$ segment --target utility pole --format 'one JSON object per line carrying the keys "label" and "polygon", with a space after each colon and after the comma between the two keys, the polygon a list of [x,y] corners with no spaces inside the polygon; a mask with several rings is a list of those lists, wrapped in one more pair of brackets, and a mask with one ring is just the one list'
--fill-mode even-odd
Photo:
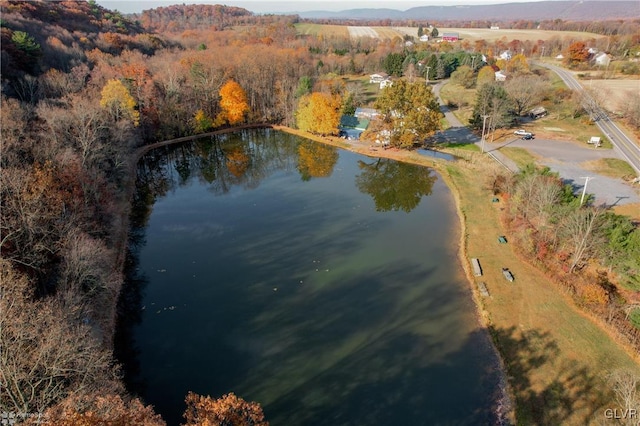
{"label": "utility pole", "polygon": [[542,46],[541,57],[541,59],[544,55],[545,46]]}
{"label": "utility pole", "polygon": [[426,69],[426,83],[428,86],[429,82],[429,72],[431,67],[429,66],[427,66]]}
{"label": "utility pole", "polygon": [[475,60],[475,56],[472,56],[472,71],[474,71],[475,70],[474,65]]}
{"label": "utility pole", "polygon": [[482,116],[483,120],[483,124],[481,142],[481,153],[484,153],[485,141],[485,133],[486,119],[490,116],[488,115],[484,115]]}
{"label": "utility pole", "polygon": [[584,179],[585,179],[585,185],[584,185],[582,194],[580,202],[580,206],[582,206],[585,196],[587,188],[588,183],[590,179],[593,179],[593,177],[580,177]]}

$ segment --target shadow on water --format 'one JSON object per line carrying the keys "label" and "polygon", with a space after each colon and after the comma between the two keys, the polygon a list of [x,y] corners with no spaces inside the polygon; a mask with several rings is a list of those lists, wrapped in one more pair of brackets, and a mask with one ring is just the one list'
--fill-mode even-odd
{"label": "shadow on water", "polygon": [[[497,424],[496,409],[500,399],[500,367],[484,332],[477,330],[459,337],[454,323],[447,320],[455,315],[448,302],[457,295],[444,285],[424,292],[414,292],[408,300],[403,298],[403,291],[393,292],[385,291],[385,279],[376,278],[386,272],[376,270],[364,279],[351,283],[342,283],[340,287],[319,296],[300,310],[310,318],[289,318],[290,326],[279,325],[294,335],[313,335],[318,337],[300,341],[304,345],[285,348],[278,360],[284,370],[281,374],[291,385],[274,400],[264,405],[265,412],[272,424],[312,425],[469,424]],[[420,277],[429,276],[431,272],[416,265],[403,264],[388,272],[402,282],[413,282]],[[303,376],[296,376],[296,369],[304,370],[304,362],[315,361],[317,368]],[[314,312],[332,305],[332,311],[318,316]],[[354,299],[349,293],[355,293],[359,301],[357,310],[350,305]],[[443,333],[440,327],[450,330],[450,339]],[[321,359],[329,353],[329,359]]]}
{"label": "shadow on water", "polygon": [[[200,246],[198,222],[193,224],[194,237],[184,237],[197,253],[224,251],[230,261],[198,271],[211,277],[195,289],[186,280],[173,283],[181,288],[189,309],[154,316],[155,325],[146,331],[159,340],[162,353],[145,355],[162,359],[143,376],[133,331],[141,324],[143,301],[149,279],[138,268],[140,249],[145,243],[146,226],[156,199],[194,179],[207,183],[207,191],[219,196],[237,185],[254,188],[266,177],[281,170],[307,177],[330,174],[334,163],[332,153],[308,148],[302,171],[294,158],[300,154],[293,142],[276,147],[253,143],[241,148],[222,145],[216,140],[153,154],[141,162],[131,236],[130,276],[121,296],[117,351],[130,390],[147,396],[170,425],[181,423],[184,397],[189,390],[216,397],[232,391],[246,399],[260,402],[271,425],[445,425],[499,424],[504,405],[500,367],[486,332],[462,320],[459,313],[473,310],[467,288],[454,283],[434,265],[417,258],[399,257],[390,262],[383,250],[357,252],[360,243],[387,218],[380,215],[366,219],[359,210],[351,211],[354,200],[338,198],[335,209],[322,208],[323,199],[303,203],[293,191],[288,205],[277,198],[284,188],[273,195],[277,210],[235,212],[252,216],[244,233],[235,233],[232,245],[221,234],[221,248]],[[528,424],[560,424],[575,411],[594,413],[600,400],[594,377],[577,365],[565,365],[543,390],[531,389],[529,377],[544,366],[553,365],[558,346],[545,334],[530,332],[523,337],[514,330],[495,329],[493,335],[509,361],[507,366],[522,419]],[[406,176],[390,164],[377,165],[365,181],[378,182],[381,176]],[[390,210],[402,210],[415,204],[414,192],[406,200],[384,195]],[[275,218],[287,217],[287,233],[264,225]],[[426,172],[421,196],[430,194],[434,178]],[[247,278],[238,271],[251,265],[258,274]],[[258,153],[264,164],[254,164],[251,155]],[[336,265],[315,262],[332,259]],[[355,257],[344,263],[339,262],[355,253]],[[378,208],[380,203],[368,190]],[[407,182],[416,177],[408,173]]]}

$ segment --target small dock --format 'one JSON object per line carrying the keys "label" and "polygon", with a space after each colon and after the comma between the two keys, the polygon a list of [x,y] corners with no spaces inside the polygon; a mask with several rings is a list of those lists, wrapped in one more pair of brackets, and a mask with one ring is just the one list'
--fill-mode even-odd
{"label": "small dock", "polygon": [[482,271],[479,260],[476,258],[471,258],[471,261],[475,277],[476,276],[482,276]]}

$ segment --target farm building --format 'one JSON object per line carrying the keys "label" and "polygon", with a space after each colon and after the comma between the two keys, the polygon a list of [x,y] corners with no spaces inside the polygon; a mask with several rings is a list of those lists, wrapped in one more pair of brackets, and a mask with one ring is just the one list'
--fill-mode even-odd
{"label": "farm building", "polygon": [[459,40],[459,33],[447,32],[442,34],[442,41],[453,42],[455,42]]}
{"label": "farm building", "polygon": [[600,53],[594,57],[594,61],[596,65],[601,66],[607,66],[609,65],[611,61],[611,57],[609,54],[605,53]]}

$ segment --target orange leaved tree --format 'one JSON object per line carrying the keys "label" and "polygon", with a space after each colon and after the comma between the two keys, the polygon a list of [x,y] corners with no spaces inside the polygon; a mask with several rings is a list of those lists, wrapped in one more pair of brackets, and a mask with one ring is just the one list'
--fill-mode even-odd
{"label": "orange leaved tree", "polygon": [[249,108],[245,91],[238,83],[233,80],[228,80],[222,87],[219,92],[220,96],[221,118],[225,121],[232,125],[239,123],[243,120]]}
{"label": "orange leaved tree", "polygon": [[190,391],[185,400],[187,407],[184,416],[186,421],[185,426],[268,426],[269,424],[264,418],[264,414],[260,405],[255,402],[248,402],[232,393],[225,395],[218,399],[214,399],[208,396],[204,397]]}

